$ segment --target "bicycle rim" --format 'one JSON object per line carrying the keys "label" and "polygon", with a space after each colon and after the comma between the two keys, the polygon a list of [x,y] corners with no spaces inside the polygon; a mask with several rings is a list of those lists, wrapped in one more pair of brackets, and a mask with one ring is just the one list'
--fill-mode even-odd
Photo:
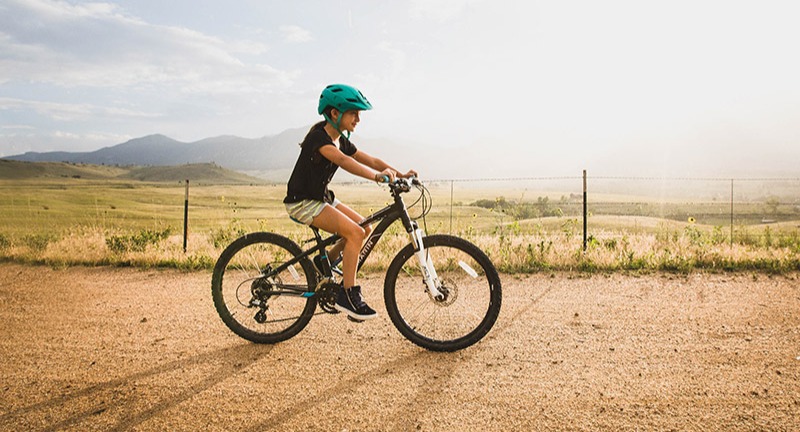
{"label": "bicycle rim", "polygon": [[277,343],[298,334],[312,318],[316,303],[314,297],[304,297],[285,288],[290,286],[303,291],[315,277],[309,261],[304,260],[278,273],[272,271],[301,253],[300,248],[292,241],[284,237],[269,233],[256,233],[247,235],[233,242],[221,255],[215,267],[212,282],[212,294],[217,311],[223,321],[234,333],[248,340],[259,343]]}
{"label": "bicycle rim", "polygon": [[472,345],[484,337],[494,324],[499,313],[501,300],[501,288],[498,273],[487,256],[474,245],[460,238],[440,235],[425,237],[425,244],[428,260],[434,267],[446,295],[446,299],[436,299],[428,293],[413,248],[409,245],[397,255],[387,272],[385,288],[385,298],[387,310],[394,324],[403,335],[416,344],[428,349],[438,351],[453,351]]}

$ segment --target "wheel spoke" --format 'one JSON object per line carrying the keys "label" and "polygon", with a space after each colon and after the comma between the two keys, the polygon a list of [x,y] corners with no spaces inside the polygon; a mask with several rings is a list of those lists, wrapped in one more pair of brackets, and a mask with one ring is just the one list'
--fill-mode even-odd
{"label": "wheel spoke", "polygon": [[429,349],[442,350],[460,349],[476,342],[485,335],[494,323],[499,312],[501,293],[499,279],[491,262],[477,247],[463,240],[450,236],[426,236],[427,263],[432,266],[441,284],[440,290],[445,299],[435,299],[425,291],[418,260],[410,246],[399,253],[388,270],[385,291],[387,311],[395,324],[403,334],[415,343]]}
{"label": "wheel spoke", "polygon": [[[308,263],[298,264],[291,268],[264,279],[264,269],[268,267],[277,268],[283,263],[293,258],[301,253],[300,248],[287,238],[269,233],[258,233],[238,239],[222,253],[215,269],[212,281],[212,292],[217,310],[224,323],[238,335],[253,342],[272,343],[292,337],[306,325],[313,315],[317,299],[295,295],[283,295],[279,292],[283,283],[289,281],[300,289],[306,289],[313,278],[313,271]],[[253,305],[253,299],[257,300],[258,307]]]}

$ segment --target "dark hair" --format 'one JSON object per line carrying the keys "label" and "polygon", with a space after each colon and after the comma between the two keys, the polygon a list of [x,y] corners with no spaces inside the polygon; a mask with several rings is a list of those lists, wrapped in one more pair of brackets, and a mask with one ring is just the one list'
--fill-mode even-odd
{"label": "dark hair", "polygon": [[304,145],[308,138],[308,135],[311,134],[314,129],[320,127],[324,127],[327,122],[327,120],[323,120],[318,122],[311,126],[306,136],[303,140],[303,141],[298,144],[301,148]]}
{"label": "dark hair", "polygon": [[332,105],[327,105],[323,110],[323,114],[328,117],[332,117],[332,110],[335,109]]}

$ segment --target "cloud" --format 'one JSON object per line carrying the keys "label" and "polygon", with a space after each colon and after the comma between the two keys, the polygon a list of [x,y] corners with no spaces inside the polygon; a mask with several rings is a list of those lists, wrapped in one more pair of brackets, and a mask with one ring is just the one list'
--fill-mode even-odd
{"label": "cloud", "polygon": [[34,127],[29,125],[14,124],[10,124],[8,125],[2,125],[1,124],[0,129],[9,130],[32,130],[36,129]]}
{"label": "cloud", "polygon": [[92,131],[81,133],[59,130],[45,132],[25,129],[27,130],[4,131],[0,132],[0,157],[15,155],[31,151],[39,152],[58,151],[68,149],[72,151],[92,151],[104,146],[122,143],[132,139],[130,135],[99,132]]}
{"label": "cloud", "polygon": [[310,31],[298,26],[294,25],[284,25],[279,28],[280,31],[284,40],[291,43],[303,43],[313,41],[314,39]]}
{"label": "cloud", "polygon": [[449,21],[457,16],[471,5],[479,3],[484,0],[439,0],[435,1],[425,0],[411,0],[410,12],[411,18],[420,19],[426,19],[441,22]]}
{"label": "cloud", "polygon": [[81,87],[104,88],[163,86],[186,92],[238,92],[266,91],[291,86],[293,73],[279,70],[269,65],[245,62],[242,58],[253,58],[269,50],[263,43],[239,40],[229,41],[181,27],[149,24],[135,17],[128,16],[117,6],[106,3],[71,4],[38,0],[17,1],[9,0],[1,7],[0,23],[0,84],[11,82],[43,84],[67,88]]}
{"label": "cloud", "polygon": [[77,121],[82,120],[107,118],[111,119],[130,118],[150,119],[160,117],[161,114],[149,112],[145,112],[116,107],[106,107],[83,103],[74,104],[43,101],[36,101],[13,98],[6,98],[0,97],[0,111],[25,110],[32,110],[41,115],[60,121]]}

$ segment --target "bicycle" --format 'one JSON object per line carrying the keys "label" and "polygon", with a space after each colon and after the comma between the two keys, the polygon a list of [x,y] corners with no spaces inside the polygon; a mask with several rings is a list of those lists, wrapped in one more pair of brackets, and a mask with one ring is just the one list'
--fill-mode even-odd
{"label": "bicycle", "polygon": [[[383,235],[392,224],[399,220],[412,241],[398,252],[387,268],[384,284],[384,303],[392,323],[405,338],[424,348],[435,351],[456,351],[473,345],[485,336],[497,320],[501,306],[502,290],[498,273],[488,256],[475,245],[459,237],[438,234],[426,236],[416,221],[430,211],[430,191],[417,179],[400,179],[388,184],[393,202],[362,220],[359,225],[363,227],[379,222],[363,245],[358,261],[359,270]],[[338,277],[327,256],[327,248],[340,239],[335,233],[323,239],[318,229],[311,226],[314,236],[302,245],[314,244],[304,249],[284,235],[267,232],[249,233],[235,240],[222,252],[213,270],[212,293],[215,307],[222,320],[233,333],[251,342],[273,344],[287,340],[301,332],[315,315],[339,313],[334,307]],[[412,185],[421,192],[413,206],[422,201],[422,215],[412,219],[401,195],[411,191]],[[312,262],[312,256],[322,255],[320,270]],[[315,313],[318,304],[322,312]]]}

